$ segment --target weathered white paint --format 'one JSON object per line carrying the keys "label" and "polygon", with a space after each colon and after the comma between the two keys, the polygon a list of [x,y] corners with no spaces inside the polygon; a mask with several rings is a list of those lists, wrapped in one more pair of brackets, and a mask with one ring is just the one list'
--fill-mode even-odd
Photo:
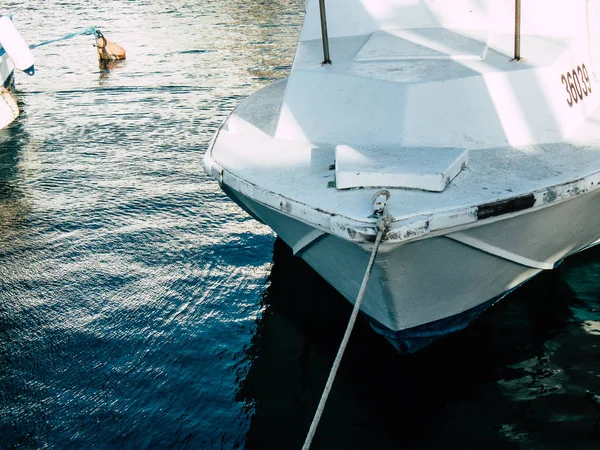
{"label": "weathered white paint", "polygon": [[[333,64],[323,66],[317,0],[311,0],[290,77],[261,90],[239,106],[219,132],[205,158],[205,169],[229,189],[233,198],[272,228],[350,301],[357,294],[356,267],[363,263],[376,233],[376,219],[372,217],[372,195],[378,187],[390,187],[391,196],[387,205],[392,221],[375,268],[375,281],[365,297],[364,312],[394,331],[457,314],[512,289],[541,270],[551,268],[563,258],[600,241],[600,88],[595,50],[600,48],[599,26],[587,19],[600,17],[600,0],[564,2],[556,0],[523,1],[522,62],[511,62],[513,49],[514,1],[463,0],[454,2],[427,0],[327,0],[327,13]],[[561,78],[586,65],[591,91],[569,106],[566,87]],[[446,150],[468,153],[468,166],[453,178],[466,160],[447,158]],[[439,184],[440,176],[422,181],[428,173],[446,174],[452,182]],[[424,156],[405,166],[398,163],[423,152]]]}

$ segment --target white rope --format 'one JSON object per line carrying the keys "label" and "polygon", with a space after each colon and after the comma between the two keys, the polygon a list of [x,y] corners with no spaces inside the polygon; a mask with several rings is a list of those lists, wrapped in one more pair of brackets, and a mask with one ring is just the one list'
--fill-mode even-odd
{"label": "white rope", "polygon": [[1,129],[7,126],[16,119],[19,115],[19,111],[17,103],[10,91],[4,88],[0,87],[0,129]]}
{"label": "white rope", "polygon": [[[366,288],[367,284],[369,280],[380,243],[388,223],[387,211],[385,211],[385,200],[381,209],[383,215],[379,220],[377,224],[378,231],[375,242],[365,274],[348,324],[327,381],[304,444],[301,450],[308,450],[311,444],[322,414],[343,355],[355,323]],[[389,193],[387,195],[389,199]]]}

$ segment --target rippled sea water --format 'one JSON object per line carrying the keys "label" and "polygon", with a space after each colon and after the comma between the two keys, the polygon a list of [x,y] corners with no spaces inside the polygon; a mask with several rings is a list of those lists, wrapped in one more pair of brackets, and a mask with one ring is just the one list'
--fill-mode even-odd
{"label": "rippled sea water", "polygon": [[[242,98],[288,73],[302,19],[303,0],[105,1],[19,1],[2,4],[0,12],[12,12],[16,26],[31,45],[94,25],[127,50],[128,60],[99,68],[91,36],[82,36],[35,49],[37,75],[18,74],[16,85],[22,116],[8,129],[0,132],[0,448],[9,449],[301,448],[350,312],[350,305],[268,231],[237,208],[201,170],[201,157],[218,125]],[[445,449],[450,448],[525,449],[600,449],[600,408],[592,394],[600,394],[600,249],[594,249],[567,260],[559,270],[543,274],[487,312],[472,327],[413,357],[400,357],[361,320],[357,323],[312,448]]]}

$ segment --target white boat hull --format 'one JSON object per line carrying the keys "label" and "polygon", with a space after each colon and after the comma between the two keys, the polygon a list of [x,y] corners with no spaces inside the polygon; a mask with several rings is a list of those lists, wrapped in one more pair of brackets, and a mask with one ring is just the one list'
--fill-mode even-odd
{"label": "white boat hull", "polygon": [[13,75],[14,71],[13,65],[7,53],[0,55],[0,80],[2,84],[0,86],[0,130],[4,128],[14,121],[19,116],[19,108],[11,92],[14,79]]}
{"label": "white boat hull", "polygon": [[227,119],[210,146],[204,160],[205,171],[216,178],[227,193],[255,217],[272,227],[290,247],[350,301],[354,303],[380,223],[374,212],[373,199],[379,189],[389,190],[385,213],[385,231],[361,308],[376,329],[389,338],[400,352],[415,351],[443,335],[466,327],[480,312],[541,271],[553,269],[565,257],[597,243],[600,238],[600,65],[595,57],[599,43],[600,0],[576,0],[567,19],[561,1],[531,0],[519,18],[525,59],[516,58],[514,51],[514,1],[467,2],[451,6],[431,0],[415,3],[408,0],[332,0],[327,3],[333,64],[322,64],[319,2],[311,0],[289,79],[270,85],[248,98]]}
{"label": "white boat hull", "polygon": [[[367,315],[374,329],[383,335],[403,354],[417,351],[443,336],[464,328],[483,311],[542,270],[554,268],[566,257],[596,243],[600,237],[600,191],[594,191],[554,206],[462,231],[401,244],[383,244],[379,251],[361,310]],[[223,186],[228,195],[257,219],[267,224],[300,256],[351,302],[355,301],[370,253],[369,248],[320,231],[312,227]]]}
{"label": "white boat hull", "polygon": [[7,89],[11,87],[13,82],[13,77],[14,69],[11,61],[7,53],[3,53],[5,54],[0,55],[0,77],[1,87]]}
{"label": "white boat hull", "polygon": [[14,121],[19,115],[19,109],[16,100],[12,94],[11,89],[14,84],[14,69],[23,71],[29,75],[33,75],[35,71],[34,66],[34,57],[29,47],[23,39],[13,24],[11,18],[7,16],[0,16],[0,125],[0,129],[4,128]]}

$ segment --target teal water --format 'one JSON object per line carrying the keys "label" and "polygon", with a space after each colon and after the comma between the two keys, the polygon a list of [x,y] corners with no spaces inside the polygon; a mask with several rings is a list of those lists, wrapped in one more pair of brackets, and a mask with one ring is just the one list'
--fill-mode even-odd
{"label": "teal water", "polygon": [[[128,60],[99,68],[91,37],[80,37],[35,49],[37,75],[17,74],[16,93],[23,115],[9,128],[0,133],[0,448],[5,449],[301,448],[350,312],[350,306],[268,230],[237,208],[201,170],[202,154],[220,123],[242,98],[288,73],[302,18],[303,0],[273,1],[19,1],[0,5],[13,13],[15,24],[31,45],[94,25],[127,50]],[[548,449],[600,449],[599,410],[590,393],[600,393],[600,250],[594,249],[567,260],[560,269],[540,276],[482,316],[472,327],[413,357],[401,358],[361,320],[356,327],[312,448],[444,449],[451,448]]]}

